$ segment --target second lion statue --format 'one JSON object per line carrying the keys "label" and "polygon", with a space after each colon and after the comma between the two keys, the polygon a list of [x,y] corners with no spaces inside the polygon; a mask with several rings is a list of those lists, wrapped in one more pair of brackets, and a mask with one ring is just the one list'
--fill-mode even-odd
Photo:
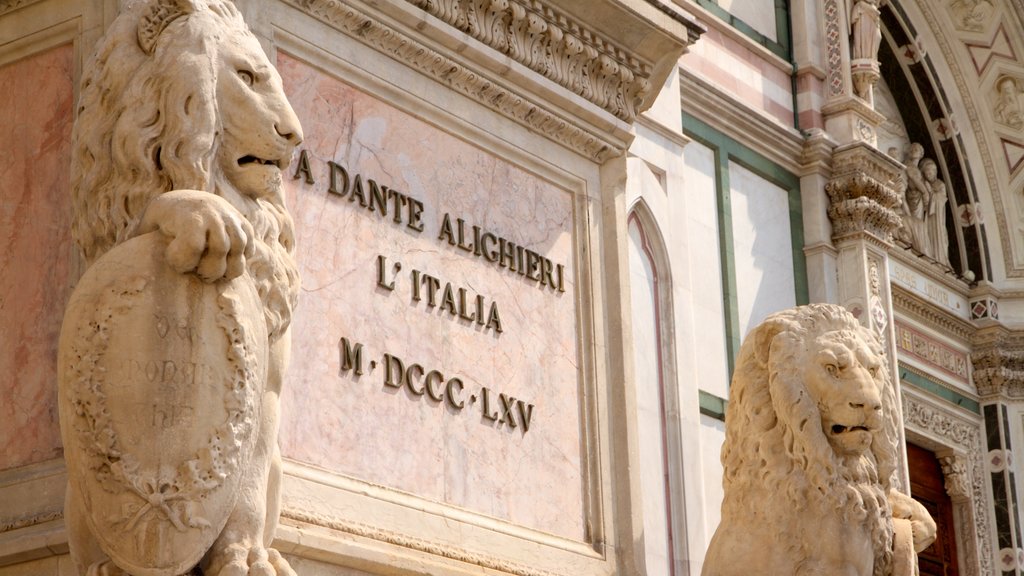
{"label": "second lion statue", "polygon": [[72,177],[73,234],[88,267],[70,300],[61,337],[59,364],[59,405],[69,480],[65,511],[71,553],[80,575],[176,576],[201,572],[207,576],[294,576],[288,562],[271,546],[279,516],[281,461],[277,442],[279,399],[290,348],[289,326],[299,290],[292,221],[284,202],[282,175],[302,137],[300,124],[284,93],[281,78],[230,0],[127,0],[84,70],[73,140]]}
{"label": "second lion statue", "polygon": [[923,506],[894,488],[899,460],[899,419],[896,392],[879,339],[841,306],[816,303],[776,313],[748,334],[738,356],[726,417],[726,439],[722,449],[724,498],[721,519],[706,556],[703,576],[738,576],[750,574],[809,576],[915,576],[916,554],[935,540],[935,523]]}

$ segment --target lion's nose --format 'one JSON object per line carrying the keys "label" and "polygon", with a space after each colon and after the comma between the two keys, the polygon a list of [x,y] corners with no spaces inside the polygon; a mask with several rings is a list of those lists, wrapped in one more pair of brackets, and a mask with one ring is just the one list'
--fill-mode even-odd
{"label": "lion's nose", "polygon": [[873,411],[880,411],[882,408],[880,401],[873,400],[868,402],[849,402],[850,407],[858,410],[862,410],[869,409]]}
{"label": "lion's nose", "polygon": [[286,126],[282,127],[281,124],[275,124],[275,129],[278,135],[285,139],[293,146],[297,146],[302,142],[303,138],[300,127],[299,129],[297,125],[294,128]]}
{"label": "lion's nose", "polygon": [[293,146],[298,146],[303,140],[303,135],[300,123],[297,117],[290,107],[286,106],[284,110],[281,111],[279,119],[275,123],[274,127],[278,135],[285,139]]}

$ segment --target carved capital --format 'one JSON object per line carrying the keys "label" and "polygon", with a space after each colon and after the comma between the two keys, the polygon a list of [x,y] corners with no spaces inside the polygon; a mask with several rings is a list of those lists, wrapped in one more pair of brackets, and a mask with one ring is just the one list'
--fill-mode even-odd
{"label": "carved capital", "polygon": [[899,203],[899,198],[892,183],[899,175],[899,166],[886,156],[870,146],[862,144],[854,144],[836,149],[833,156],[833,175],[825,187],[830,199],[828,214],[833,224],[833,240],[856,234],[867,233],[887,243],[892,234],[901,225],[901,219],[894,209]]}
{"label": "carved capital", "polygon": [[973,368],[973,380],[981,397],[1003,396],[1013,398],[1024,398],[1024,333],[1012,332],[999,325],[988,329],[979,330],[974,339],[974,345],[971,357]]}
{"label": "carved capital", "polygon": [[969,499],[971,495],[971,486],[968,468],[968,463],[965,457],[954,454],[938,458],[941,466],[945,482],[945,488],[948,494],[953,501],[961,501]]}

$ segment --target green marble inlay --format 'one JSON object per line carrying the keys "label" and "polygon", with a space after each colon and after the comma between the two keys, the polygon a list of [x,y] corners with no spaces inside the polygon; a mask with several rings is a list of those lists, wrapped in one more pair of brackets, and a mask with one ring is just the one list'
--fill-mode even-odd
{"label": "green marble inlay", "polygon": [[977,414],[981,414],[980,403],[914,372],[909,371],[901,365],[899,368],[899,374],[900,380],[917,388]]}
{"label": "green marble inlay", "polygon": [[775,0],[774,5],[777,40],[771,39],[719,6],[716,0],[696,0],[697,4],[759,44],[778,56],[788,61],[791,61],[790,12],[788,0]]}
{"label": "green marble inlay", "polygon": [[716,162],[715,175],[723,298],[725,312],[726,340],[729,373],[731,377],[740,346],[739,314],[738,310],[734,244],[733,239],[729,164],[734,162],[788,192],[791,245],[796,304],[800,305],[809,303],[809,294],[804,247],[802,208],[800,192],[800,181],[798,177],[748,147],[718,131],[702,121],[684,112],[683,117],[684,131],[686,135],[713,150]]}
{"label": "green marble inlay", "polygon": [[699,409],[700,413],[724,422],[728,401],[699,389]]}

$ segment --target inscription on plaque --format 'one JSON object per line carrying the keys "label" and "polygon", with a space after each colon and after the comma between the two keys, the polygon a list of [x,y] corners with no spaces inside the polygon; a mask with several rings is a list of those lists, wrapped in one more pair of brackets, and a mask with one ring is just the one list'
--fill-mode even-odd
{"label": "inscription on plaque", "polygon": [[[478,410],[483,420],[513,430],[529,431],[535,405],[484,385],[468,393],[463,379],[457,376],[446,377],[442,369],[426,368],[418,363],[407,363],[397,355],[386,352],[364,365],[364,345],[344,336],[339,339],[339,361],[342,374],[350,372],[357,377],[379,370],[385,388],[406,389],[415,398],[425,398],[435,404],[443,404],[458,415],[468,406]],[[374,270],[376,288],[385,296],[405,287],[411,304],[421,305],[426,312],[442,312],[451,319],[480,327],[482,332],[496,337],[504,332],[498,303],[485,295],[442,278],[440,274],[413,268],[404,276],[402,263],[380,254],[376,258]],[[536,288],[565,293],[565,264],[555,262],[533,250],[445,212],[440,221],[437,241],[455,248],[469,257],[478,258],[536,284]],[[382,222],[400,225],[416,233],[425,231],[424,216],[427,208],[424,202],[361,174],[351,174],[345,166],[328,160],[329,194],[345,198],[355,206],[377,215]],[[316,182],[307,151],[301,150],[294,177],[312,185]]]}
{"label": "inscription on plaque", "polygon": [[300,383],[282,394],[285,413],[302,415],[281,421],[281,450],[290,460],[575,541],[587,538],[586,515],[587,396],[594,326],[589,298],[592,227],[587,183],[571,170],[501,152],[502,148],[410,113],[280,51],[278,58],[285,86],[303,124],[310,127],[285,186],[294,219],[302,283],[301,305],[296,310],[289,381]]}

